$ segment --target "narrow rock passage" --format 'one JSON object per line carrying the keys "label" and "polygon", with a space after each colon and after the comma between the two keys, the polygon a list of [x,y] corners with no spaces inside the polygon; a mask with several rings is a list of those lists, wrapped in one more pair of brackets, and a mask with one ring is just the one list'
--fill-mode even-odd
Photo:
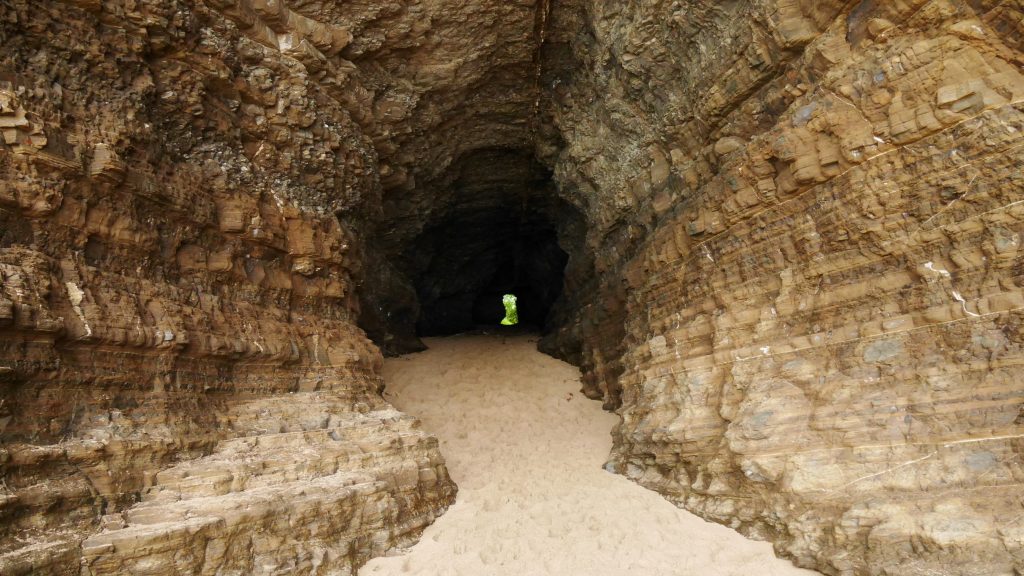
{"label": "narrow rock passage", "polygon": [[680,510],[658,495],[601,468],[611,447],[610,431],[617,418],[581,395],[578,369],[536,351],[534,337],[459,336],[427,340],[429,351],[386,361],[387,397],[400,409],[421,418],[425,430],[438,436],[451,473],[460,490],[456,504],[425,532],[420,542],[404,554],[373,560],[359,572],[364,575],[415,574],[435,576],[542,575],[576,576],[607,575],[781,576],[812,573],[773,556],[771,544],[747,540],[738,533]]}

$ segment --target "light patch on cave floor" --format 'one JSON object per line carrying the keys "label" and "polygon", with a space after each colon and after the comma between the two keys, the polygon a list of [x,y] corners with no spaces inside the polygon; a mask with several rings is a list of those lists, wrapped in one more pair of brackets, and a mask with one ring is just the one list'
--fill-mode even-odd
{"label": "light patch on cave floor", "polygon": [[361,575],[487,576],[491,575],[636,576],[779,576],[816,574],[774,557],[770,543],[750,541],[724,526],[709,523],[672,505],[657,494],[601,468],[611,448],[610,430],[618,419],[581,395],[578,369],[537,352],[533,337],[459,336],[427,340],[429,351],[386,361],[384,369],[389,399],[402,410],[422,418],[424,429],[438,436],[452,476],[460,488],[457,502],[426,531],[418,544],[393,556],[374,559],[359,571]]}

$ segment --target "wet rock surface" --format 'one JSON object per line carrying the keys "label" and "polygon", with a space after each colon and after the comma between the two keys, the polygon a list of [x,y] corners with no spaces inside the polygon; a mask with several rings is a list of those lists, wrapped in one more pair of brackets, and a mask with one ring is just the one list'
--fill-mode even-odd
{"label": "wet rock surface", "polygon": [[0,9],[0,573],[351,573],[369,557],[408,543],[455,498],[437,443],[380,397],[380,356],[422,348],[417,333],[461,330],[484,318],[506,289],[520,291],[548,332],[540,348],[581,366],[585,393],[621,415],[609,466],[693,512],[774,544],[797,564],[831,574],[1011,574],[1024,570],[1021,416],[1021,231],[1024,151],[1024,6],[1019,0],[791,1],[606,1],[8,0]]}

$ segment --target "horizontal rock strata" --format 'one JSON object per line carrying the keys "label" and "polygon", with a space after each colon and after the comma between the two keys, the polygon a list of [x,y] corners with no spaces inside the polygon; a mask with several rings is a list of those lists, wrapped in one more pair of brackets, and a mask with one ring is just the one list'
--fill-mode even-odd
{"label": "horizontal rock strata", "polygon": [[1024,4],[1019,0],[653,0],[389,1],[260,0],[7,0],[0,10],[0,573],[351,573],[369,557],[410,542],[455,496],[435,440],[381,399],[380,355],[422,348],[416,334],[471,328],[506,289],[524,290],[522,317],[551,330],[540,346],[582,366],[586,394],[621,414],[609,467],[708,518],[765,540],[802,566],[837,575],[1009,575],[1024,571],[1021,237],[1024,200]]}
{"label": "horizontal rock strata", "polygon": [[556,4],[557,53],[571,53],[575,65],[554,90],[548,110],[567,142],[556,161],[556,181],[592,223],[588,238],[601,278],[568,309],[573,317],[549,345],[577,358],[591,371],[589,393],[618,408],[623,421],[616,431],[611,466],[692,511],[770,541],[799,564],[831,574],[1015,574],[1024,569],[1021,368],[1024,353],[1021,233],[1024,229],[1024,76],[1021,71],[1024,12],[1019,2],[910,1],[904,2],[651,2]]}
{"label": "horizontal rock strata", "polygon": [[351,573],[370,557],[412,541],[456,494],[434,440],[380,398],[380,354],[357,326],[357,283],[362,273],[357,234],[360,210],[380,199],[377,158],[368,129],[348,112],[355,89],[344,82],[351,63],[338,54],[353,41],[352,29],[315,11],[303,15],[278,2],[155,2],[7,2],[0,10],[0,322],[0,574],[212,574]]}

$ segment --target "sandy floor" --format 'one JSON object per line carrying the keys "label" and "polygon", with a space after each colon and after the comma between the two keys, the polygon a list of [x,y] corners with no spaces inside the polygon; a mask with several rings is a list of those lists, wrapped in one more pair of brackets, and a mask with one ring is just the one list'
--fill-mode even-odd
{"label": "sandy floor", "polygon": [[457,503],[426,531],[420,543],[401,555],[373,560],[359,571],[361,575],[415,574],[432,576],[547,575],[570,576],[632,575],[755,576],[815,575],[774,557],[770,544],[751,541],[720,525],[708,523],[602,467],[611,446],[610,430],[618,418],[579,394],[578,370],[536,351],[533,337],[462,336],[428,340],[429,351],[385,362],[388,397],[397,407],[422,419],[424,428],[438,436],[452,476],[460,488]]}

